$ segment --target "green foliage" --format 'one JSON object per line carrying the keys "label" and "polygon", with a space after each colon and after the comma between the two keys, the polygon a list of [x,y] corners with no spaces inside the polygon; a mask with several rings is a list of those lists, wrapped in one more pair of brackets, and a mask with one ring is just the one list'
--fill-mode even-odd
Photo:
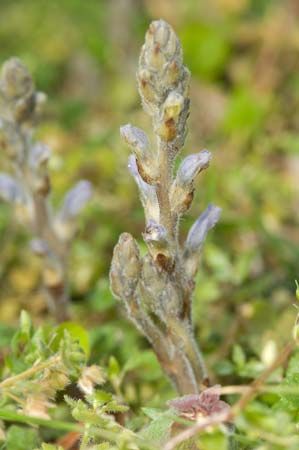
{"label": "green foliage", "polygon": [[286,393],[280,394],[280,399],[279,406],[283,409],[289,412],[298,413],[299,407],[299,352],[297,351],[292,357],[289,363],[285,378],[281,387],[290,388],[290,392]]}
{"label": "green foliage", "polygon": [[158,447],[164,444],[170,438],[171,434],[171,428],[175,421],[176,417],[172,412],[168,411],[163,411],[151,408],[143,408],[143,411],[151,420],[150,424],[143,429],[140,434],[143,439],[147,442],[151,442]]}
{"label": "green foliage", "polygon": [[55,338],[51,344],[52,349],[58,349],[61,341],[63,338],[66,331],[72,339],[77,341],[81,349],[83,349],[87,359],[90,355],[90,348],[89,337],[87,331],[82,326],[77,323],[71,322],[65,322],[56,327],[55,334]]}
{"label": "green foliage", "polygon": [[202,450],[227,450],[228,448],[228,439],[227,437],[224,433],[218,432],[211,434],[206,433],[198,440],[198,444]]}
{"label": "green foliage", "polygon": [[103,443],[103,439],[116,443],[127,443],[134,441],[133,433],[119,425],[114,419],[113,414],[125,413],[128,409],[126,406],[118,403],[111,393],[100,390],[95,390],[92,394],[86,396],[86,402],[79,400],[74,400],[66,396],[65,399],[67,403],[71,408],[72,414],[75,420],[84,424],[84,430],[82,436],[82,450],[88,447],[89,444]]}
{"label": "green foliage", "polygon": [[7,432],[5,445],[7,450],[24,450],[33,449],[39,444],[39,440],[38,433],[36,430],[19,426],[13,425],[9,427]]}

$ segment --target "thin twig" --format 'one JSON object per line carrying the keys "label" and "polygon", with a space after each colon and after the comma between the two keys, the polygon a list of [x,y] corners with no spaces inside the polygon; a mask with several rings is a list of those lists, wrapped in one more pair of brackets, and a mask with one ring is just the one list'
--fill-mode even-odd
{"label": "thin twig", "polygon": [[228,417],[228,412],[223,413],[215,414],[211,416],[199,419],[201,420],[193,426],[183,431],[171,439],[163,448],[163,450],[172,450],[176,448],[176,446],[198,434],[201,431],[209,427],[219,425],[227,421]]}
{"label": "thin twig", "polygon": [[0,383],[0,390],[3,390],[17,383],[18,382],[28,378],[37,373],[43,370],[56,364],[60,361],[60,356],[53,356],[53,357],[49,359],[49,360],[42,363],[37,364],[34,366],[24,371],[19,374],[12,376],[4,380]]}
{"label": "thin twig", "polygon": [[286,361],[292,352],[295,348],[295,342],[290,341],[284,348],[280,354],[276,358],[270,366],[264,370],[260,376],[256,379],[253,382],[243,394],[237,403],[234,404],[231,411],[231,418],[235,417],[240,411],[244,409],[249,402],[255,397],[261,387],[266,381],[272,373]]}
{"label": "thin twig", "polygon": [[269,367],[264,370],[261,375],[248,386],[228,386],[227,389],[222,388],[222,393],[242,393],[241,398],[233,405],[231,409],[226,412],[198,419],[200,420],[193,426],[183,431],[174,437],[164,446],[163,450],[171,450],[175,449],[177,445],[193,437],[205,429],[219,425],[226,422],[232,422],[235,418],[259,392],[264,384],[271,374],[287,360],[296,346],[294,342],[290,341]]}

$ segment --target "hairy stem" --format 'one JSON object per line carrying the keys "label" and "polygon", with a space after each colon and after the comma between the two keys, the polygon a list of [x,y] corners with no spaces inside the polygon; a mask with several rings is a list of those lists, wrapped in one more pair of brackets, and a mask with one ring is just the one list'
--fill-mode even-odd
{"label": "hairy stem", "polygon": [[30,368],[24,371],[19,374],[12,376],[6,379],[0,383],[0,390],[3,390],[14,385],[18,382],[28,378],[37,373],[47,368],[57,364],[60,360],[60,356],[54,356],[47,361],[37,364]]}
{"label": "hairy stem", "polygon": [[160,170],[159,177],[156,188],[157,196],[159,204],[160,218],[160,222],[165,228],[168,233],[169,238],[173,238],[173,226],[172,219],[170,202],[169,197],[169,190],[171,178],[170,156],[168,150],[167,145],[163,145],[159,141],[159,151],[158,155],[159,165]]}
{"label": "hairy stem", "polygon": [[[66,321],[69,317],[69,313],[68,308],[69,300],[67,274],[67,258],[68,250],[58,237],[53,229],[52,224],[51,217],[49,213],[49,206],[45,197],[33,192],[32,196],[33,198],[36,235],[40,238],[45,240],[49,246],[52,258],[59,276],[54,278],[44,275],[44,284],[46,291],[49,307],[58,322]],[[46,266],[50,263],[51,267],[51,261],[44,261],[44,265]],[[46,267],[44,267],[44,272],[46,272]]]}
{"label": "hairy stem", "polygon": [[193,333],[191,329],[188,330],[186,326],[179,321],[170,319],[169,322],[171,337],[176,349],[177,348],[183,349],[186,356],[192,369],[193,375],[197,383],[197,391],[202,387],[207,387],[208,382],[208,378],[207,371],[205,366],[204,361],[198,346],[194,339]]}

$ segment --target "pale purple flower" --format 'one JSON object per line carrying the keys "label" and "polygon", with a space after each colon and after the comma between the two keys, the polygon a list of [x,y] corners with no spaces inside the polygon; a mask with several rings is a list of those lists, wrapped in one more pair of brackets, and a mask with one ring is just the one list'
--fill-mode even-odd
{"label": "pale purple flower", "polygon": [[35,254],[39,256],[43,256],[47,254],[49,251],[49,247],[46,241],[42,239],[38,238],[35,238],[31,240],[30,245],[31,249]]}
{"label": "pale purple flower", "polygon": [[17,181],[12,177],[9,175],[5,173],[0,173],[0,197],[2,197],[4,201],[16,203],[21,202],[24,200],[24,194],[21,187]]}
{"label": "pale purple flower", "polygon": [[66,195],[62,207],[60,211],[59,216],[64,220],[71,219],[78,215],[79,212],[84,208],[86,204],[90,199],[92,195],[92,186],[90,182],[85,180],[80,180]]}
{"label": "pale purple flower", "polygon": [[203,212],[192,226],[188,234],[186,242],[186,248],[192,251],[195,251],[199,249],[204,241],[209,230],[214,227],[219,219],[221,211],[222,209],[214,205],[210,204],[204,212]]}
{"label": "pale purple flower", "polygon": [[166,242],[167,238],[167,232],[164,226],[160,224],[158,224],[155,220],[151,219],[147,224],[146,226],[145,233],[143,233],[144,240],[147,242],[151,242],[160,243]]}
{"label": "pale purple flower", "polygon": [[144,181],[139,173],[136,161],[136,157],[134,155],[130,155],[128,161],[128,168],[136,183],[139,189],[141,196],[143,200],[154,198],[156,197],[156,192],[154,186],[150,185]]}
{"label": "pale purple flower", "polygon": [[191,184],[199,172],[204,169],[207,168],[211,159],[211,153],[207,150],[202,150],[201,152],[187,156],[182,162],[178,170],[176,180],[179,185],[187,185]]}
{"label": "pale purple flower", "polygon": [[39,168],[47,163],[51,155],[51,151],[49,147],[46,145],[42,143],[38,142],[30,149],[30,151],[28,159],[29,166],[33,169],[39,169]]}
{"label": "pale purple flower", "polygon": [[132,124],[127,124],[121,127],[120,128],[120,133],[122,137],[131,147],[136,148],[142,151],[143,152],[147,149],[149,144],[147,136],[144,131],[138,128],[131,125]]}

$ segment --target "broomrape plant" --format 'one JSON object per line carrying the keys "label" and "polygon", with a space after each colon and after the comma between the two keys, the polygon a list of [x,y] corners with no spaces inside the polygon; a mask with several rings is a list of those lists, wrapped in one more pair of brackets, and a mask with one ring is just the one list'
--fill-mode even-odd
{"label": "broomrape plant", "polygon": [[76,217],[91,196],[91,184],[87,181],[81,180],[67,193],[59,212],[54,212],[49,201],[51,187],[48,169],[48,164],[51,154],[49,147],[43,143],[34,141],[34,128],[46,98],[44,94],[36,91],[33,81],[26,67],[16,58],[12,58],[3,64],[0,82],[0,146],[9,159],[14,176],[0,172],[0,198],[14,205],[17,218],[34,236],[31,242],[32,251],[43,259],[43,281],[50,309],[58,321],[64,321],[68,316],[68,305],[69,299],[67,275],[67,265],[70,246],[76,230]]}
{"label": "broomrape plant", "polygon": [[209,166],[211,155],[207,149],[186,157],[181,163],[175,175],[173,170],[175,161],[184,145],[187,129],[186,125],[189,113],[189,87],[190,73],[184,65],[181,45],[172,28],[161,19],[150,24],[141,52],[137,74],[138,87],[144,110],[151,117],[156,140],[156,149],[152,148],[144,131],[129,124],[121,127],[121,135],[134,152],[129,158],[129,169],[137,184],[145,214],[146,225],[143,235],[148,251],[144,257],[141,256],[137,243],[129,233],[122,233],[114,250],[110,274],[111,286],[114,295],[123,302],[128,316],[151,344],[163,369],[172,381],[180,394],[196,394],[209,384],[206,368],[200,351],[194,338],[192,322],[192,294],[194,290],[194,279],[198,269],[198,264],[203,243],[208,232],[219,220],[220,208],[210,204],[192,226],[183,245],[180,244],[180,219],[190,208],[194,193],[194,181],[197,175]]}
{"label": "broomrape plant", "polygon": [[[209,166],[211,155],[207,149],[185,157],[175,172],[175,162],[185,141],[189,111],[189,71],[183,64],[181,45],[173,30],[166,22],[159,20],[150,25],[140,57],[137,78],[139,91],[144,109],[151,117],[156,138],[156,151],[150,144],[145,132],[129,124],[121,127],[121,135],[133,151],[129,159],[129,170],[136,182],[144,210],[146,223],[143,237],[148,252],[142,257],[136,242],[130,234],[123,232],[114,250],[110,274],[111,287],[114,294],[123,304],[130,319],[150,343],[162,367],[177,389],[179,397],[168,401],[162,410],[148,406],[135,414],[135,392],[130,391],[132,380],[126,386],[126,376],[140,366],[153,367],[145,355],[138,361],[138,353],[122,366],[111,355],[106,369],[88,361],[90,351],[88,332],[77,323],[67,322],[53,327],[46,324],[35,329],[27,313],[23,311],[19,328],[12,338],[9,352],[4,352],[0,376],[0,448],[4,450],[60,450],[73,447],[82,450],[169,450],[191,448],[228,450],[254,448],[298,450],[299,365],[298,340],[298,315],[293,330],[293,339],[267,364],[255,357],[248,359],[240,346],[234,346],[232,357],[233,376],[252,378],[250,385],[210,386],[205,365],[193,333],[192,314],[192,296],[202,247],[207,234],[219,219],[220,207],[209,205],[192,226],[185,240],[181,239],[179,226],[181,217],[190,209],[194,193],[194,181],[198,174]],[[68,294],[67,265],[70,246],[76,231],[76,217],[91,196],[91,185],[86,181],[81,181],[67,193],[60,209],[56,212],[51,209],[48,164],[51,152],[47,146],[34,140],[34,130],[45,99],[45,95],[37,92],[27,68],[15,57],[3,64],[0,80],[0,143],[13,174],[0,173],[0,197],[13,205],[18,219],[33,235],[31,249],[42,258],[43,278],[50,308],[59,322],[68,316]],[[224,394],[241,396],[231,406],[219,398]],[[262,394],[262,399],[251,401]]]}

